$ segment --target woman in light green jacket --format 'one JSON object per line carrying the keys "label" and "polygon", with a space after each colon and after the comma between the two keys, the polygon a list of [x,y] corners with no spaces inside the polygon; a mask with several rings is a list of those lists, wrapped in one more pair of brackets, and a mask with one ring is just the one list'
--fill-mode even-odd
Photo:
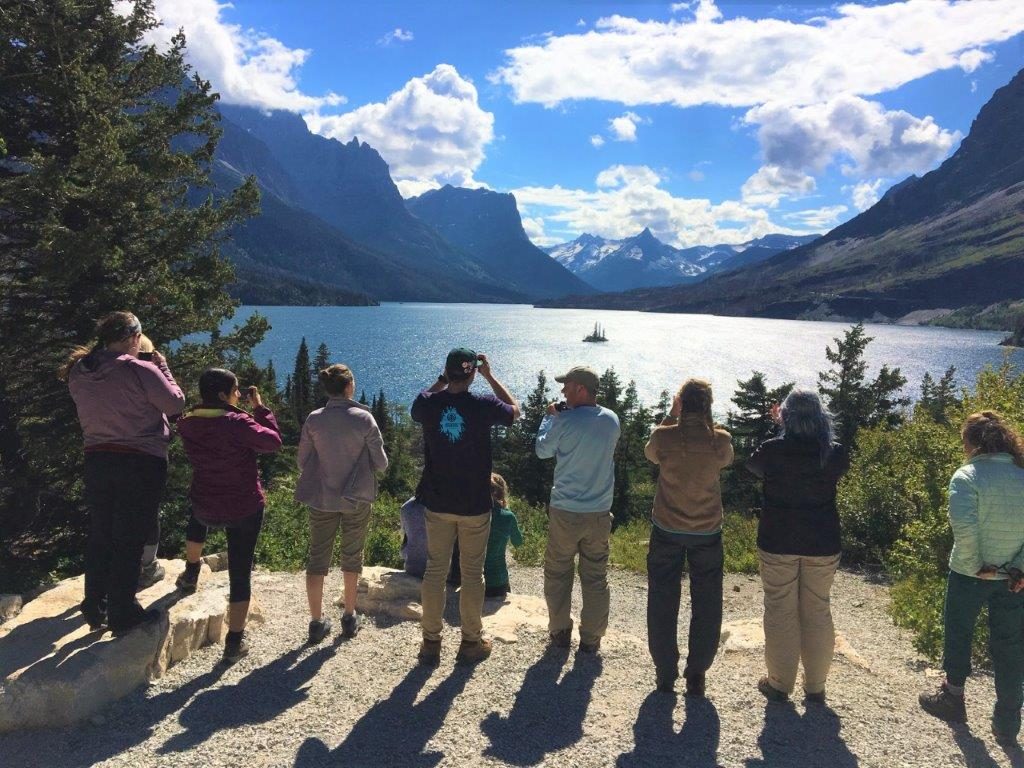
{"label": "woman in light green jacket", "polygon": [[997,700],[992,720],[992,733],[1001,744],[1014,743],[1020,730],[1024,675],[1024,642],[1021,630],[1024,619],[1024,481],[1024,440],[1000,415],[990,410],[968,416],[961,433],[967,462],[955,472],[949,487],[949,515],[954,537],[944,611],[944,668],[946,679],[937,692],[921,694],[918,701],[926,712],[948,721],[965,723],[964,683],[971,670],[971,645],[977,616],[984,605],[988,607],[990,634],[989,645],[994,671]]}

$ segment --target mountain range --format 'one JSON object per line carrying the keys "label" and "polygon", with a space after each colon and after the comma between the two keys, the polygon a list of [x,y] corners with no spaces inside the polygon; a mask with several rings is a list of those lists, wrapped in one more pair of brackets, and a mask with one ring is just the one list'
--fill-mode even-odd
{"label": "mountain range", "polygon": [[547,305],[781,317],[897,318],[915,310],[985,305],[1024,297],[1024,129],[1024,69],[983,106],[957,151],[937,168],[921,177],[912,176],[891,188],[874,206],[810,243],[777,254],[759,263],[714,276],[698,284],[663,288],[647,288],[601,296],[599,302],[587,297],[574,297]]}
{"label": "mountain range", "polygon": [[646,228],[638,235],[622,240],[609,240],[586,233],[572,241],[544,249],[551,257],[595,288],[604,291],[619,291],[634,288],[676,285],[701,281],[715,273],[763,261],[780,252],[811,242],[821,235],[798,236],[773,234],[741,244],[701,245],[683,249],[676,248],[660,241]]}
{"label": "mountain range", "polygon": [[[233,290],[243,300],[291,301],[305,290],[335,303],[363,303],[384,300],[525,302],[557,293],[541,287],[525,292],[511,288],[505,275],[492,272],[470,253],[446,240],[433,227],[410,213],[391,178],[386,163],[372,147],[355,139],[346,144],[311,133],[300,116],[284,111],[265,112],[249,107],[220,106],[223,135],[217,147],[212,180],[221,193],[234,189],[249,175],[256,177],[261,193],[261,213],[235,229],[225,251],[238,267],[239,281]],[[564,269],[566,280],[575,279]]]}

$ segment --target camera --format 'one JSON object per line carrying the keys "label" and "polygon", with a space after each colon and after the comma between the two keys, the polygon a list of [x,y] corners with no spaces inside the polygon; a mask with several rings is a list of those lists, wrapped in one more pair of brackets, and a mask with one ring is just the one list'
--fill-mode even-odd
{"label": "camera", "polygon": [[555,404],[555,409],[560,412],[570,410],[570,408],[566,402],[561,401],[556,403]]}
{"label": "camera", "polygon": [[141,351],[137,353],[137,359],[152,362],[154,356],[154,352],[145,352]]}

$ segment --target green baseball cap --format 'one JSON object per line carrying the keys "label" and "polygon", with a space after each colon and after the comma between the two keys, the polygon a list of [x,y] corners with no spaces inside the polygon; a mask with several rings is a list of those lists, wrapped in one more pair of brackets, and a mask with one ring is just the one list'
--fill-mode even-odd
{"label": "green baseball cap", "polygon": [[468,377],[481,363],[474,351],[467,348],[454,348],[448,354],[445,364],[445,372],[448,377],[456,380]]}
{"label": "green baseball cap", "polygon": [[555,377],[555,381],[559,383],[572,382],[583,385],[592,394],[597,394],[599,387],[599,377],[596,371],[592,368],[588,366],[574,366],[563,375]]}

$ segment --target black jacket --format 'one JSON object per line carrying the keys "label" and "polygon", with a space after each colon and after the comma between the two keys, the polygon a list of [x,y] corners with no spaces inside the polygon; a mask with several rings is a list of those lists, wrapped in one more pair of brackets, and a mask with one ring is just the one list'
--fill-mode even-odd
{"label": "black jacket", "polygon": [[817,441],[800,438],[782,437],[764,441],[746,463],[746,469],[763,479],[764,503],[758,531],[758,548],[773,554],[812,556],[827,556],[839,554],[841,550],[839,518],[836,506],[836,486],[850,466],[848,451],[840,444],[834,444],[825,464],[821,466],[819,445]]}

